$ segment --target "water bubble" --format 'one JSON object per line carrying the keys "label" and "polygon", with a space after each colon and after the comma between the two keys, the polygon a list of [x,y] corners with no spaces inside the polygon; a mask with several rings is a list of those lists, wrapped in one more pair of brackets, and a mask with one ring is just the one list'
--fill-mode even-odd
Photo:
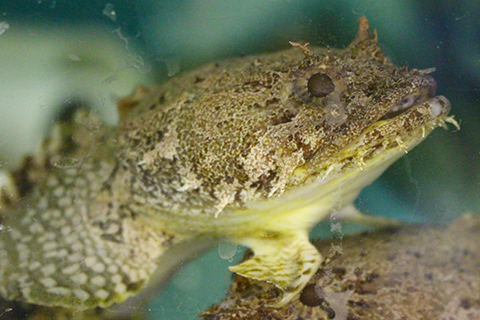
{"label": "water bubble", "polygon": [[0,21],[0,35],[1,35],[7,31],[10,27],[9,23],[5,21]]}
{"label": "water bubble", "polygon": [[237,251],[237,243],[223,242],[218,245],[218,252],[220,257],[225,260],[229,260],[233,258],[235,255]]}
{"label": "water bubble", "polygon": [[52,163],[53,166],[60,169],[75,168],[80,167],[82,163],[81,158],[64,157],[57,161]]}
{"label": "water bubble", "polygon": [[330,230],[332,233],[339,232],[337,233],[342,233],[342,227],[341,222],[335,222],[337,223],[331,222],[330,229]]}
{"label": "water bubble", "polygon": [[73,61],[77,61],[77,62],[81,61],[81,59],[78,55],[71,53],[72,54],[68,54],[68,58]]}
{"label": "water bubble", "polygon": [[108,17],[113,22],[115,22],[117,17],[116,14],[116,12],[112,3],[107,3],[104,8],[102,12],[102,14]]}
{"label": "water bubble", "polygon": [[164,60],[167,68],[169,78],[175,75],[180,72],[180,62],[178,58],[168,58]]}

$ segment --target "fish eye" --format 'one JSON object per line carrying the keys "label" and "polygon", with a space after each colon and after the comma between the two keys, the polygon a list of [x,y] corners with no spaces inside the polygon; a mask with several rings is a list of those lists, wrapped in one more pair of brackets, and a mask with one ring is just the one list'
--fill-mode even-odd
{"label": "fish eye", "polygon": [[317,97],[324,97],[328,95],[335,90],[335,86],[331,78],[327,75],[323,73],[314,73],[308,80],[307,87],[308,91],[312,96]]}

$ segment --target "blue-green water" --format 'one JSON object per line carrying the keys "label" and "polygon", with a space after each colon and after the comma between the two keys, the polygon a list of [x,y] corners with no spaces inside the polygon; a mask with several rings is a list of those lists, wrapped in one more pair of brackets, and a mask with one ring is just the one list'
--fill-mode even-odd
{"label": "blue-green water", "polygon": [[[86,101],[93,101],[105,118],[113,123],[114,98],[127,94],[137,84],[164,81],[171,74],[223,58],[288,48],[288,41],[305,41],[315,45],[346,46],[356,33],[356,19],[366,14],[372,27],[378,29],[379,40],[395,63],[420,68],[436,67],[437,92],[448,97],[453,105],[452,113],[462,126],[462,130],[437,130],[422,144],[398,162],[375,183],[361,194],[357,204],[366,213],[393,217],[412,222],[444,223],[468,210],[479,212],[480,174],[480,5],[477,1],[335,1],[255,0],[241,1],[199,0],[195,1],[79,1],[22,1],[4,0],[0,5],[0,20],[9,26],[0,30],[0,71],[19,61],[24,68],[15,67],[11,73],[1,72],[0,106],[6,115],[0,119],[0,129],[5,128],[0,143],[0,159],[2,165],[12,167],[17,159],[13,155],[18,145],[29,146],[32,138],[45,132],[27,132],[33,125],[21,125],[29,122],[43,121],[39,130],[45,130],[63,100],[79,96]],[[231,276],[226,268],[240,259],[241,254],[236,255],[233,262],[221,259],[216,249],[183,267],[147,309],[152,319],[194,319],[196,314],[222,298]],[[85,39],[99,35],[89,29],[94,24],[105,33],[91,42]],[[317,236],[329,236],[327,226],[315,230]],[[69,64],[60,64],[59,53],[67,55]],[[89,62],[82,65],[74,64],[77,58]],[[100,86],[84,86],[89,81],[98,82]],[[17,33],[13,40],[7,42],[7,36]],[[90,58],[76,57],[78,51]],[[37,41],[45,36],[54,41]],[[112,65],[114,50],[118,61]],[[29,101],[19,98],[35,97]],[[105,39],[109,39],[118,44],[111,44]]]}

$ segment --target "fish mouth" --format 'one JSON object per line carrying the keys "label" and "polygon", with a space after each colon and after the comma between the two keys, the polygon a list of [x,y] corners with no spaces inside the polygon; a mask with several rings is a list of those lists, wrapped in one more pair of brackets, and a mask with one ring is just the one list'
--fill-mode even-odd
{"label": "fish mouth", "polygon": [[377,121],[364,130],[362,134],[351,144],[340,153],[339,158],[345,160],[354,159],[361,171],[370,160],[378,161],[384,161],[385,157],[379,155],[384,154],[389,154],[392,159],[398,159],[402,154],[388,152],[388,150],[398,149],[406,153],[412,149],[427,137],[436,127],[441,126],[446,127],[445,123],[449,122],[458,127],[458,125],[453,118],[448,116],[451,108],[451,102],[445,97],[440,95],[436,96],[430,96],[424,92],[409,95],[402,99]]}
{"label": "fish mouth", "polygon": [[[376,165],[380,162],[391,163],[412,149],[427,137],[438,126],[446,127],[446,122],[450,122],[458,128],[458,124],[449,114],[451,107],[451,103],[446,97],[441,95],[435,96],[435,87],[431,85],[420,89],[401,98],[380,118],[362,131],[360,135],[334,157],[332,163],[341,164],[340,168],[358,167],[362,171],[375,163]],[[394,150],[400,150],[400,153]]]}
{"label": "fish mouth", "polygon": [[397,118],[404,118],[415,115],[415,113],[420,113],[414,118],[419,120],[418,123],[423,124],[430,120],[434,120],[438,118],[446,117],[450,111],[451,107],[450,101],[444,96],[428,96],[423,92],[412,94],[402,99],[396,104],[376,122],[393,121]]}
{"label": "fish mouth", "polygon": [[417,90],[406,95],[395,103],[378,121],[381,121],[392,119],[407,113],[411,110],[425,108],[430,110],[430,117],[435,118],[444,115],[446,116],[450,110],[451,105],[448,99],[443,96],[436,96],[436,82],[432,77],[425,75],[421,76],[417,76],[411,81],[420,84]]}
{"label": "fish mouth", "polygon": [[352,169],[366,171],[377,166],[382,162],[390,164],[412,149],[427,137],[438,126],[446,127],[446,122],[453,123],[458,129],[458,124],[449,114],[451,107],[450,101],[444,96],[435,94],[436,82],[430,77],[418,77],[424,81],[422,86],[418,86],[414,92],[410,92],[401,97],[375,121],[365,128],[348,144],[327,158],[319,161],[310,161],[306,165],[295,170],[295,185],[300,184],[310,177],[319,177],[325,182]]}
{"label": "fish mouth", "polygon": [[[452,117],[448,117],[451,107],[450,101],[446,97],[436,94],[436,83],[434,79],[421,71],[416,71],[420,73],[412,76],[408,80],[408,88],[402,94],[399,89],[394,89],[390,95],[396,97],[390,100],[386,106],[384,102],[389,100],[384,96],[378,104],[373,104],[370,108],[378,112],[377,118],[372,118],[369,124],[362,128],[348,144],[340,148],[328,158],[323,158],[322,163],[313,161],[308,166],[318,173],[331,172],[333,166],[347,168],[356,162],[361,170],[369,159],[375,158],[386,151],[399,148],[405,152],[413,148],[428,136],[431,131],[439,126],[445,127],[445,122],[450,122],[459,127]],[[400,157],[395,153],[395,157]]]}
{"label": "fish mouth", "polygon": [[[447,119],[451,108],[451,102],[443,95],[433,96],[427,95],[424,91],[406,96],[402,99],[377,121],[366,130],[366,136],[370,132],[378,132],[377,138],[384,142],[389,136],[391,141],[399,138],[409,140],[423,140],[432,130],[438,126],[444,125],[446,121],[450,121]],[[421,135],[417,134],[421,131]]]}

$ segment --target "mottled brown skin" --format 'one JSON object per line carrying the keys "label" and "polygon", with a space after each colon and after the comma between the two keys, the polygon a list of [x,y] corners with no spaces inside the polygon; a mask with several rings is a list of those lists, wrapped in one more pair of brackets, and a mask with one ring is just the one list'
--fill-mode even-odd
{"label": "mottled brown skin", "polygon": [[[330,50],[323,48],[312,48],[306,55],[296,47],[276,53],[216,63],[176,77],[139,102],[130,112],[126,111],[121,126],[121,149],[120,157],[144,187],[156,186],[154,190],[140,196],[158,199],[176,199],[185,206],[173,209],[175,215],[192,215],[192,207],[198,208],[198,213],[210,215],[228,205],[241,207],[245,202],[282,194],[284,190],[300,184],[291,173],[296,168],[304,165],[310,175],[323,171],[331,158],[358,137],[363,130],[381,118],[401,99],[424,89],[430,97],[434,94],[434,80],[422,71],[393,65],[378,45],[376,38],[360,32],[356,40],[345,50]],[[307,90],[307,79],[319,72],[329,75],[335,85],[335,91],[323,98],[313,97]],[[400,124],[406,132],[419,120],[412,113]],[[168,210],[172,203],[166,200],[158,204]]]}
{"label": "mottled brown skin", "polygon": [[250,246],[256,254],[253,258],[229,269],[239,274],[272,283],[284,292],[275,306],[280,307],[295,297],[319,267],[322,257],[308,239],[309,229],[332,212],[342,210],[344,217],[371,224],[383,224],[383,220],[363,216],[353,210],[352,204],[359,192],[405,152],[419,143],[435,128],[449,120],[450,103],[444,96],[435,96],[435,83],[429,72],[393,65],[378,46],[376,33],[370,36],[367,19],[359,19],[359,35],[345,50],[333,50],[292,43],[293,48],[281,52],[215,63],[178,76],[156,88],[137,88],[132,96],[119,102],[120,124],[118,128],[107,128],[92,114],[78,112],[58,124],[39,152],[26,161],[24,167],[10,174],[9,182],[3,185],[0,206],[0,296],[35,304],[82,309],[108,306],[137,294],[154,276],[170,271],[176,258],[185,258],[204,247],[208,240],[224,239]]}

